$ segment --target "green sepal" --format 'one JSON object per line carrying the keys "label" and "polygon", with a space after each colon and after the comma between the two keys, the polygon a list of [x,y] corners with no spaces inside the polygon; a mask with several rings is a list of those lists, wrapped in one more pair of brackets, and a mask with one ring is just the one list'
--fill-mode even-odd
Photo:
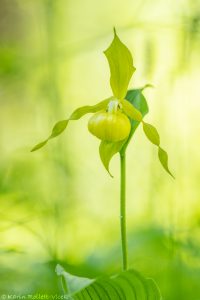
{"label": "green sepal", "polygon": [[32,148],[31,152],[35,151],[41,148],[46,145],[49,140],[56,137],[62,133],[66,128],[70,120],[77,120],[79,119],[86,114],[90,113],[94,113],[106,108],[109,102],[109,101],[113,99],[113,97],[110,97],[100,102],[95,105],[91,106],[84,106],[76,109],[71,115],[68,119],[59,121],[55,124],[53,128],[50,136],[45,140],[41,142]]}
{"label": "green sepal", "polygon": [[121,100],[125,98],[130,80],[135,70],[135,68],[133,65],[133,59],[131,54],[129,50],[121,41],[117,35],[115,29],[114,32],[114,38],[110,46],[104,52],[107,58],[109,64],[110,70],[110,83],[113,93],[113,94],[116,98]]}
{"label": "green sepal", "polygon": [[95,279],[90,279],[77,277],[70,274],[66,272],[62,268],[62,272],[57,272],[58,276],[62,277],[68,288],[66,293],[65,289],[64,292],[68,299],[73,300],[85,300],[114,299],[118,300],[125,299],[130,299],[134,300],[138,299],[143,300],[149,299],[150,300],[163,300],[159,289],[155,282],[152,279],[148,278],[136,271],[131,269],[132,270],[125,271],[111,277],[105,276]]}
{"label": "green sepal", "polygon": [[122,147],[125,142],[125,140],[117,142],[114,142],[116,143],[105,141],[101,141],[99,148],[99,152],[101,160],[106,170],[107,170],[111,177],[113,177],[113,176],[110,172],[109,168],[109,164],[113,156],[120,151]]}

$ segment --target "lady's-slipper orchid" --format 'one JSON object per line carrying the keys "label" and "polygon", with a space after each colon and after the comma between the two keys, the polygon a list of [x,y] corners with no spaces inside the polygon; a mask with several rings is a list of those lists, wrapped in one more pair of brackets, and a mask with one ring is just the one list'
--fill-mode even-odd
{"label": "lady's-slipper orchid", "polygon": [[165,150],[160,147],[160,137],[155,127],[143,121],[143,117],[148,111],[148,107],[145,99],[142,93],[143,89],[137,89],[128,91],[129,82],[136,69],[133,65],[133,59],[129,49],[121,42],[114,29],[114,38],[111,44],[105,52],[109,64],[111,76],[110,77],[110,83],[113,94],[113,96],[104,100],[93,106],[84,106],[75,110],[68,119],[62,120],[56,123],[52,130],[51,135],[45,140],[34,147],[31,151],[35,151],[43,147],[49,140],[58,136],[66,129],[69,121],[79,119],[86,114],[91,113],[96,113],[89,119],[88,128],[91,133],[101,140],[99,151],[102,162],[109,173],[109,163],[113,155],[124,150],[127,146],[135,130],[141,122],[144,129],[143,130],[148,140],[158,147],[158,156],[161,163],[165,170],[173,177],[173,176],[168,167],[168,156]]}

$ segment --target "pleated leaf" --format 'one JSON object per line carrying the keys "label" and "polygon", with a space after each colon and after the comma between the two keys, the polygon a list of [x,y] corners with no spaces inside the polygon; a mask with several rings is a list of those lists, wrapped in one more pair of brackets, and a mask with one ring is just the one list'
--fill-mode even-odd
{"label": "pleated leaf", "polygon": [[[68,300],[100,300],[98,299],[107,300],[162,300],[161,294],[159,289],[153,280],[149,278],[146,278],[135,270],[129,270],[116,275],[117,276],[99,278],[95,280],[87,279],[86,281],[82,278],[70,275],[66,272],[62,271],[62,273],[57,272],[57,274],[63,278],[68,288],[66,295]],[[77,288],[78,289],[74,290],[76,282]],[[72,284],[73,288],[70,288]],[[84,280],[85,282],[85,286],[84,285]]]}
{"label": "pleated leaf", "polygon": [[129,50],[121,41],[117,35],[115,29],[114,32],[114,38],[111,44],[108,48],[108,49],[104,51],[108,61],[110,69],[110,83],[113,93],[114,96],[118,99],[124,99],[126,95],[128,88],[129,82],[135,70],[135,68],[133,65],[133,59],[131,54]]}
{"label": "pleated leaf", "polygon": [[55,124],[49,137],[45,140],[41,142],[32,148],[31,152],[35,151],[41,148],[46,145],[49,140],[56,137],[62,133],[66,128],[70,120],[77,120],[79,119],[86,114],[90,113],[94,113],[106,108],[109,102],[109,101],[113,99],[113,97],[111,97],[109,98],[104,100],[100,102],[93,106],[84,106],[79,108],[74,111],[68,119],[59,121]]}
{"label": "pleated leaf", "polygon": [[60,276],[61,280],[62,286],[64,293],[71,294],[75,293],[78,290],[80,290],[91,284],[95,280],[81,277],[78,277],[66,272],[62,266],[58,264],[56,267],[56,270],[55,270],[58,276]]}

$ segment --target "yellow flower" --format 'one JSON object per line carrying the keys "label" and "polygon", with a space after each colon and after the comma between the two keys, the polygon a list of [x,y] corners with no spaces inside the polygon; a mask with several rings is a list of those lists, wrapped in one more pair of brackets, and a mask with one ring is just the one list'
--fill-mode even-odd
{"label": "yellow flower", "polygon": [[129,119],[128,118],[122,111],[121,107],[120,102],[114,100],[109,102],[108,106],[106,111],[102,111],[98,112],[91,117],[88,123],[88,128],[91,133],[102,141],[115,142],[121,141],[125,139],[129,136],[131,128],[131,124]]}

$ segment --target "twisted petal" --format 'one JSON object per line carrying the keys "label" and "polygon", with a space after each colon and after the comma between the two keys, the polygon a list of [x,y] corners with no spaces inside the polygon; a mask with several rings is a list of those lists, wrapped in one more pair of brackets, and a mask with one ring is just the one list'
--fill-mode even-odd
{"label": "twisted petal", "polygon": [[[159,134],[157,130],[154,126],[143,121],[143,117],[145,114],[141,111],[139,110],[135,107],[137,102],[132,102],[125,100],[121,101],[123,108],[124,111],[133,121],[138,123],[138,125],[142,122],[144,132],[149,141],[158,147],[158,157],[160,162],[163,167],[168,173],[170,175],[174,178],[174,177],[170,170],[169,171],[168,162],[168,155],[166,151],[162,148],[160,146],[160,138]],[[124,147],[126,147],[130,139],[128,139],[126,143],[125,142]],[[142,90],[147,87],[146,85],[143,89],[141,89],[140,93],[141,95]],[[144,111],[146,111],[145,106],[143,107]],[[144,98],[143,101],[144,103]]]}
{"label": "twisted petal", "polygon": [[95,105],[91,106],[85,106],[77,108],[71,115],[68,119],[59,121],[55,124],[49,137],[45,140],[39,143],[35,146],[32,148],[31,152],[35,151],[41,148],[46,145],[47,142],[51,139],[56,137],[62,133],[66,128],[70,120],[77,120],[81,118],[83,116],[88,113],[94,113],[106,108],[109,102],[109,101],[113,99],[113,97],[110,97],[100,102]]}
{"label": "twisted petal", "polygon": [[143,130],[145,134],[149,141],[158,147],[158,157],[160,162],[163,167],[168,173],[170,175],[174,178],[175,178],[174,176],[169,169],[168,164],[168,155],[166,151],[160,147],[160,137],[157,130],[154,126],[143,121],[142,120],[143,126]]}

